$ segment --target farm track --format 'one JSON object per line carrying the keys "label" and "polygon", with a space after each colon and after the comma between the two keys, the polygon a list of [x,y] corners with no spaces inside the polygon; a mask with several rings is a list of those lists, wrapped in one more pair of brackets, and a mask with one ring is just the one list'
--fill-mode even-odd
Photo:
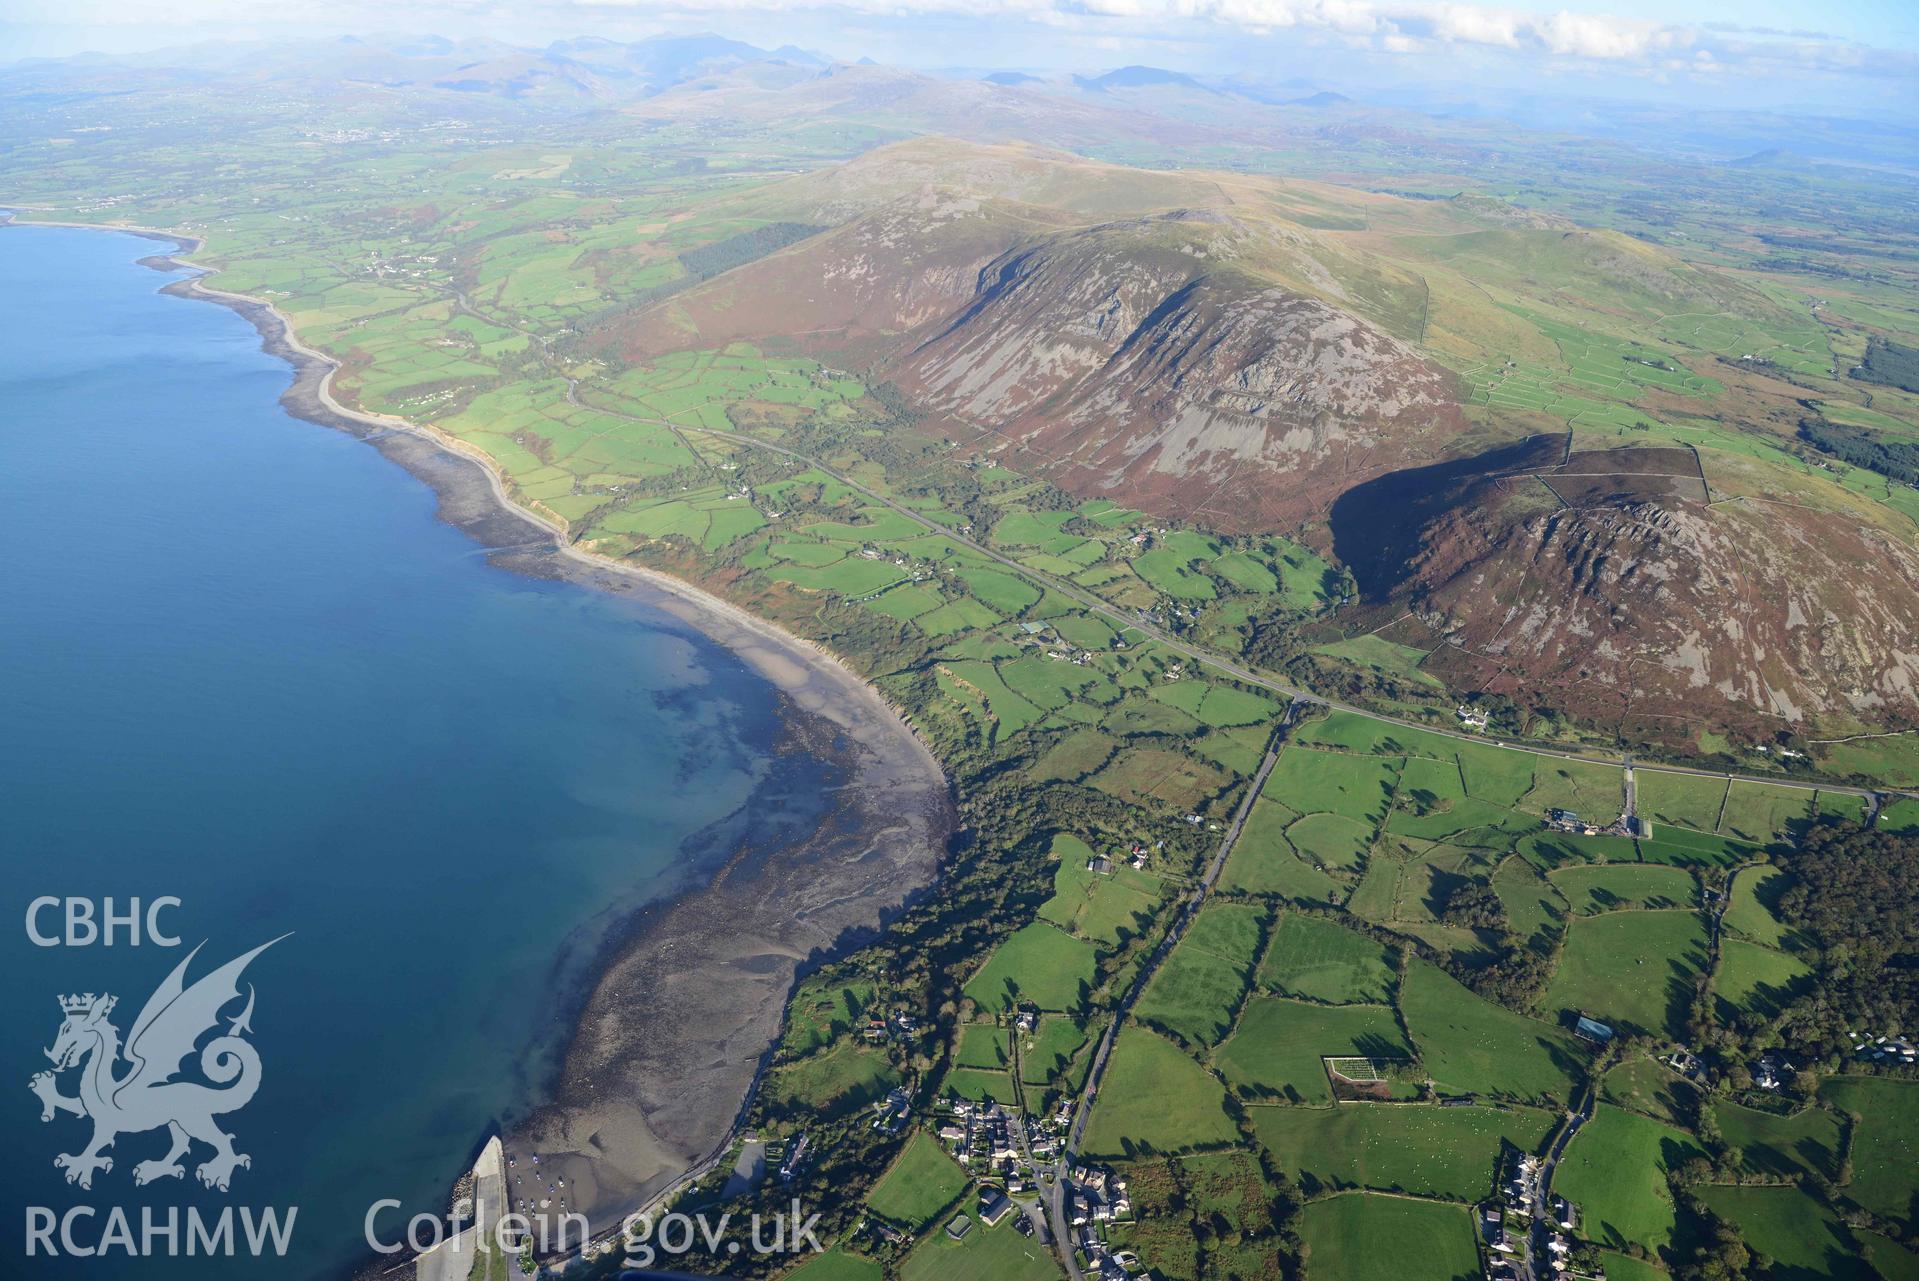
{"label": "farm track", "polygon": [[712,428],[682,426],[663,419],[645,418],[578,401],[574,402],[598,412],[673,431],[708,435],[740,446],[779,454],[816,470],[879,505],[1026,578],[1045,589],[1063,595],[1113,623],[1241,682],[1302,703],[1312,704],[1425,733],[1543,757],[1623,767],[1630,760],[1638,770],[1759,783],[1808,791],[1828,791],[1868,798],[1885,794],[1919,796],[1919,792],[1870,788],[1742,774],[1675,765],[1647,763],[1624,754],[1614,756],[1598,752],[1580,752],[1446,729],[1331,699],[1252,670],[1220,654],[1178,638],[1121,607],[1027,565],[883,495],[803,452],[741,433]]}
{"label": "farm track", "polygon": [[1088,1116],[1121,1026],[1160,965],[1170,955],[1214,887],[1231,852],[1242,833],[1253,806],[1277,762],[1285,734],[1295,719],[1298,703],[1292,703],[1249,788],[1239,804],[1202,879],[1189,896],[1168,931],[1138,973],[1120,1003],[1095,1052],[1059,1161],[1060,1177],[1056,1178],[1047,1200],[1059,1254],[1071,1281],[1081,1281],[1064,1212],[1063,1173],[1079,1146]]}
{"label": "farm track", "polygon": [[[1119,1031],[1154,973],[1174,949],[1214,887],[1258,797],[1276,764],[1287,733],[1303,706],[1319,706],[1419,732],[1554,759],[1622,767],[1626,813],[1636,810],[1636,771],[1726,780],[1722,811],[1732,782],[1739,780],[1812,792],[1827,791],[1864,798],[1871,821],[1887,795],[1919,796],[1919,792],[1838,785],[1645,762],[1627,751],[1616,757],[1598,752],[1578,752],[1440,728],[1330,699],[1253,670],[1226,657],[1173,636],[1131,612],[1022,563],[876,491],[802,451],[735,431],[682,425],[666,419],[644,417],[582,401],[577,381],[563,374],[569,403],[614,417],[672,432],[693,454],[687,434],[701,434],[744,448],[780,455],[824,475],[879,506],[1080,605],[1126,631],[1132,631],[1246,685],[1288,698],[1285,717],[1203,876],[1122,999],[1098,1045],[1050,1187],[1044,1191],[1044,1207],[1058,1259],[1070,1281],[1082,1281],[1065,1210],[1064,1172],[1077,1150]],[[1548,1155],[1541,1178],[1541,1206],[1568,1143],[1591,1114],[1591,1098],[1584,1109],[1575,1110]],[[461,295],[461,308],[481,317]],[[546,338],[529,334],[548,352]]]}
{"label": "farm track", "polygon": [[[1136,632],[1171,650],[1241,682],[1300,703],[1316,705],[1429,734],[1549,758],[1625,767],[1629,765],[1645,771],[1753,782],[1810,791],[1822,790],[1857,796],[1870,801],[1885,795],[1919,796],[1919,791],[1876,789],[1741,774],[1635,760],[1628,752],[1616,757],[1596,751],[1574,751],[1437,727],[1331,699],[1248,668],[1224,656],[1183,640],[1088,591],[1030,567],[876,491],[804,452],[746,434],[714,428],[685,426],[663,418],[642,417],[581,400],[577,380],[560,371],[569,403],[595,412],[672,432],[693,454],[686,433],[704,434],[739,446],[781,455],[823,474],[890,511],[991,560],[1048,590],[1063,595],[1125,630]],[[521,333],[539,344],[543,352],[551,353],[550,339],[486,315],[472,306],[463,293],[454,294],[458,306],[476,318]]]}

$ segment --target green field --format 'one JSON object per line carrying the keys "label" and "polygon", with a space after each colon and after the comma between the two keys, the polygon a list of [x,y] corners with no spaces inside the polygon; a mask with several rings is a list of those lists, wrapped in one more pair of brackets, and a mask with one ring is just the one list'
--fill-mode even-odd
{"label": "green field", "polygon": [[1739,939],[1728,938],[1722,941],[1720,962],[1713,979],[1715,1006],[1722,1020],[1731,1021],[1741,1012],[1749,1012],[1761,1018],[1769,1018],[1811,987],[1812,971],[1804,962],[1788,954]]}
{"label": "green field", "polygon": [[1467,797],[1421,812],[1403,807],[1390,816],[1386,825],[1388,832],[1423,840],[1451,840],[1478,847],[1508,847],[1513,837],[1534,828],[1537,820],[1486,801]]}
{"label": "green field", "polygon": [[1669,1274],[1651,1262],[1620,1253],[1607,1251],[1601,1253],[1601,1262],[1609,1281],[1668,1281]]}
{"label": "green field", "polygon": [[975,1023],[962,1026],[954,1062],[958,1067],[992,1070],[1005,1068],[1010,1061],[1008,1029],[989,1023]]}
{"label": "green field", "polygon": [[1732,884],[1730,900],[1723,922],[1727,929],[1761,945],[1778,948],[1785,942],[1787,930],[1769,906],[1790,880],[1782,870],[1767,866],[1737,871]]}
{"label": "green field", "polygon": [[1019,1103],[1019,1096],[1011,1076],[1005,1069],[983,1069],[956,1067],[949,1070],[942,1082],[942,1093],[974,1101],[992,1100],[1011,1107]]}
{"label": "green field", "polygon": [[1558,1120],[1556,1114],[1534,1109],[1503,1110],[1408,1103],[1356,1103],[1327,1108],[1260,1106],[1249,1108],[1255,1132],[1281,1169],[1287,1171],[1310,1197],[1321,1190],[1374,1189],[1469,1202],[1490,1196],[1501,1156],[1508,1146],[1524,1152],[1537,1152]]}
{"label": "green field", "polygon": [[1492,887],[1506,913],[1512,931],[1522,938],[1532,940],[1560,928],[1568,907],[1552,883],[1525,858],[1514,856],[1502,861],[1491,878]]}
{"label": "green field", "polygon": [[809,980],[797,989],[788,1006],[788,1025],[782,1041],[782,1049],[789,1054],[804,1055],[829,1044],[855,1027],[874,1000],[875,990],[870,982],[839,983],[826,980]]}
{"label": "green field", "polygon": [[[1028,1085],[1050,1085],[1072,1067],[1089,1039],[1088,1030],[1067,1016],[1049,1015],[1042,1018],[1036,1032],[1022,1042],[1020,1057],[1020,1078]],[[1081,1059],[1078,1076],[1084,1076],[1089,1065]]]}
{"label": "green field", "polygon": [[1883,1236],[1868,1232],[1858,1233],[1867,1258],[1885,1281],[1919,1281],[1919,1254],[1907,1249]]}
{"label": "green field", "polygon": [[1250,986],[1261,939],[1264,909],[1243,904],[1216,902],[1206,904],[1163,965],[1155,973],[1134,1009],[1139,1020],[1171,1033],[1190,1045],[1209,1046],[1218,1042],[1231,1028],[1232,1016]]}
{"label": "green field", "polygon": [[1821,1098],[1858,1118],[1852,1137],[1853,1179],[1843,1192],[1848,1199],[1879,1215],[1903,1224],[1908,1234],[1919,1227],[1919,1083],[1866,1077],[1832,1078],[1821,1087]]}
{"label": "green field", "polygon": [[1691,1157],[1705,1155],[1684,1132],[1602,1103],[1592,1118],[1569,1143],[1555,1179],[1555,1189],[1581,1207],[1583,1237],[1618,1246],[1635,1244],[1661,1251],[1671,1243],[1677,1216],[1668,1188],[1666,1173]]}
{"label": "green field", "polygon": [[947,1155],[938,1141],[923,1131],[916,1131],[894,1164],[874,1186],[867,1202],[869,1209],[910,1233],[916,1233],[944,1210],[956,1204],[972,1184],[965,1171]]}
{"label": "green field", "polygon": [[1554,1026],[1516,1014],[1481,998],[1429,963],[1416,961],[1407,966],[1399,1004],[1428,1074],[1442,1089],[1462,1093],[1495,1095],[1527,1100],[1568,1100],[1587,1056],[1577,1041]]}
{"label": "green field", "polygon": [[1011,1214],[991,1228],[976,1219],[971,1229],[957,1242],[941,1227],[929,1231],[898,1269],[901,1281],[1056,1281],[1060,1271],[1049,1249],[1015,1230]]}
{"label": "green field", "polygon": [[1374,828],[1383,818],[1402,762],[1398,758],[1366,756],[1289,747],[1282,754],[1262,794],[1303,814],[1330,812]]}
{"label": "green field", "polygon": [[1123,939],[1139,934],[1153,918],[1160,902],[1160,879],[1130,867],[1115,854],[1112,871],[1102,874],[1089,870],[1088,863],[1095,856],[1091,848],[1073,836],[1055,836],[1051,850],[1060,861],[1054,877],[1054,896],[1040,907],[1038,917],[1083,938],[1108,947],[1117,946]]}
{"label": "green field", "polygon": [[1618,1064],[1607,1072],[1601,1082],[1601,1096],[1608,1102],[1677,1126],[1690,1127],[1697,1107],[1698,1091],[1692,1084],[1654,1059],[1640,1058]]}
{"label": "green field", "polygon": [[[1867,739],[1827,746],[1819,754],[1823,765],[1832,773],[1840,776],[1855,775],[1905,788],[1919,787],[1919,735],[1908,732],[1900,737]],[[1908,802],[1918,808],[1919,802]]]}
{"label": "green field", "polygon": [[1709,834],[1717,830],[1728,789],[1728,780],[1723,777],[1700,776],[1642,769],[1636,771],[1638,808],[1640,813],[1649,817],[1657,824],[1673,824]]}
{"label": "green field", "polygon": [[1469,796],[1484,803],[1505,808],[1516,808],[1535,787],[1539,759],[1530,753],[1454,740],[1450,754],[1458,763]]}
{"label": "green field", "polygon": [[1623,806],[1623,771],[1617,767],[1541,756],[1536,763],[1534,785],[1520,803],[1520,808],[1542,815],[1553,809],[1569,810],[1603,826],[1618,816]]}
{"label": "green field", "polygon": [[1306,1281],[1476,1281],[1480,1274],[1472,1219],[1466,1207],[1376,1194],[1350,1193],[1308,1203],[1300,1214],[1299,1233],[1310,1253],[1305,1271]]}
{"label": "green field", "polygon": [[1185,600],[1212,600],[1217,594],[1215,586],[1208,577],[1192,568],[1195,563],[1209,562],[1220,555],[1220,547],[1210,539],[1191,531],[1175,530],[1158,537],[1153,547],[1133,560],[1133,569],[1141,578],[1166,595]]}
{"label": "green field", "polygon": [[1863,1275],[1859,1267],[1864,1243],[1816,1199],[1795,1187],[1712,1187],[1701,1190],[1701,1197],[1716,1214],[1736,1225],[1749,1247],[1775,1261],[1771,1276],[1803,1281],[1829,1277],[1830,1281],[1850,1281]]}
{"label": "green field", "polygon": [[1792,1116],[1784,1117],[1723,1101],[1714,1104],[1714,1113],[1727,1145],[1743,1154],[1742,1168],[1750,1174],[1774,1178],[1796,1178],[1814,1174],[1837,1180],[1844,1143],[1843,1125],[1835,1112],[1814,1105]]}
{"label": "green field", "polygon": [[[1537,831],[1522,836],[1514,845],[1514,851],[1543,871],[1550,871],[1566,865],[1591,862],[1620,864],[1640,861],[1645,844],[1628,837],[1604,835],[1594,836],[1553,831]],[[1717,837],[1697,837],[1700,841],[1717,842]],[[1663,861],[1648,857],[1645,861]]]}
{"label": "green field", "polygon": [[1320,718],[1303,721],[1291,736],[1294,742],[1340,748],[1357,753],[1385,756],[1419,755],[1437,759],[1450,759],[1457,740],[1346,711],[1333,711]]}
{"label": "green field", "polygon": [[1684,869],[1654,864],[1611,864],[1561,867],[1547,874],[1547,879],[1562,894],[1573,911],[1587,915],[1629,908],[1695,908],[1698,904],[1697,885],[1692,875]]}
{"label": "green field", "polygon": [[1721,834],[1761,844],[1790,841],[1809,820],[1812,811],[1813,793],[1810,789],[1781,787],[1735,779],[1731,784],[1725,799],[1724,814],[1718,829]]}
{"label": "green field", "polygon": [[1150,1030],[1136,1025],[1123,1028],[1110,1057],[1084,1138],[1084,1150],[1093,1157],[1112,1157],[1222,1146],[1236,1141],[1238,1132],[1225,1112],[1225,1090],[1208,1072],[1175,1045]]}
{"label": "green field", "polygon": [[1464,777],[1457,761],[1409,755],[1402,770],[1396,801],[1396,808],[1417,814],[1444,812],[1458,806],[1468,798]]}
{"label": "green field", "polygon": [[1392,948],[1345,927],[1335,921],[1296,911],[1280,916],[1257,974],[1257,983],[1268,991],[1328,1003],[1387,1003],[1397,974],[1397,956]]}
{"label": "green field", "polygon": [[1559,966],[1540,1001],[1541,1011],[1586,1013],[1613,1026],[1682,1038],[1694,987],[1706,964],[1706,931],[1697,913],[1689,911],[1624,911],[1573,920]]}
{"label": "green field", "polygon": [[1822,789],[1815,794],[1813,812],[1816,818],[1836,818],[1850,822],[1864,823],[1867,806],[1864,798],[1852,794]]}
{"label": "green field", "polygon": [[1262,797],[1255,805],[1222,874],[1221,887],[1251,894],[1278,895],[1310,902],[1331,902],[1343,897],[1340,884],[1318,867],[1299,856],[1284,831],[1298,815],[1277,802]]}
{"label": "green field", "polygon": [[1430,674],[1420,670],[1419,665],[1429,652],[1388,641],[1374,635],[1366,635],[1315,647],[1312,652],[1416,683],[1443,689],[1443,683]]}
{"label": "green field", "polygon": [[1899,834],[1919,833],[1919,799],[1904,797],[1889,801],[1880,812],[1879,829]]}
{"label": "green field", "polygon": [[1648,863],[1663,863],[1681,867],[1732,867],[1761,861],[1765,854],[1761,847],[1726,837],[1711,835],[1671,826],[1655,827],[1653,839],[1639,839],[1637,846],[1640,857]]}
{"label": "green field", "polygon": [[1273,700],[1263,695],[1221,684],[1211,684],[1204,699],[1194,712],[1202,723],[1214,728],[1261,726],[1261,738],[1271,734],[1267,723],[1279,716],[1280,708]]}
{"label": "green field", "polygon": [[1082,1010],[1096,967],[1094,947],[1051,925],[1036,921],[1016,932],[997,948],[982,969],[965,985],[964,992],[983,1008],[996,1011],[1029,1001],[1042,1010],[1072,1013]]}
{"label": "green field", "polygon": [[807,1107],[831,1115],[841,1115],[883,1096],[899,1083],[899,1075],[881,1051],[849,1038],[813,1055],[778,1067],[769,1076],[766,1087],[769,1099],[781,1108]]}
{"label": "green field", "polygon": [[1221,1075],[1241,1093],[1256,1098],[1281,1098],[1294,1103],[1327,1104],[1334,1098],[1321,1059],[1330,1055],[1410,1060],[1414,1055],[1389,1007],[1365,1005],[1326,1006],[1268,996],[1251,997],[1234,1033],[1214,1054]]}
{"label": "green field", "polygon": [[1316,813],[1306,815],[1288,826],[1285,835],[1292,848],[1308,861],[1324,868],[1350,871],[1358,866],[1371,843],[1375,831],[1370,825],[1338,814]]}
{"label": "green field", "polygon": [[1119,748],[1120,740],[1094,729],[1086,729],[1070,733],[1051,746],[1032,768],[1034,779],[1040,782],[1076,782],[1095,773]]}
{"label": "green field", "polygon": [[788,1275],[791,1281],[883,1281],[883,1270],[878,1262],[853,1254],[842,1248],[835,1248],[813,1258]]}

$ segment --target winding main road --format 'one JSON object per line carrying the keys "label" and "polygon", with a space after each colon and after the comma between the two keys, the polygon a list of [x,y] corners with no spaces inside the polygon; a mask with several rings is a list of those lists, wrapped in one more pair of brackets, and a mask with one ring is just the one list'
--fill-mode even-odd
{"label": "winding main road", "polygon": [[567,402],[608,416],[670,431],[685,444],[688,433],[705,435],[743,447],[783,456],[819,472],[890,511],[1079,604],[1125,630],[1131,630],[1171,650],[1248,685],[1303,703],[1321,706],[1413,730],[1537,756],[1679,775],[1753,782],[1808,791],[1824,791],[1864,797],[1875,814],[1881,797],[1891,795],[1919,797],[1919,792],[1901,789],[1874,789],[1662,764],[1648,764],[1625,752],[1616,757],[1599,751],[1571,751],[1556,747],[1442,728],[1328,698],[1244,666],[1228,657],[1179,638],[1139,616],[1084,589],[1025,564],[875,490],[799,450],[744,433],[677,423],[668,419],[636,415],[581,399],[578,381],[551,359],[551,338],[488,315],[473,306],[463,292],[454,291],[455,305],[477,319],[513,330],[535,341],[565,385]]}
{"label": "winding main road", "polygon": [[[1424,733],[1550,758],[1633,768],[1642,771],[1761,783],[1807,791],[1828,791],[1871,799],[1879,795],[1919,796],[1919,792],[1874,789],[1644,762],[1628,754],[1614,756],[1594,751],[1576,751],[1438,727],[1332,699],[1264,674],[1172,634],[1129,611],[1072,584],[1035,569],[869,487],[798,450],[736,431],[676,424],[664,419],[637,416],[574,398],[574,402],[598,412],[681,434],[698,434],[787,457],[825,475],[879,505],[1081,605],[1125,630],[1137,632],[1162,646],[1246,684],[1304,703],[1357,715]],[[568,378],[570,400],[574,383]]]}
{"label": "winding main road", "polygon": [[1232,850],[1243,831],[1252,808],[1277,762],[1284,733],[1293,722],[1299,704],[1290,703],[1273,742],[1236,810],[1207,869],[1173,923],[1122,998],[1095,1053],[1058,1160],[1056,1176],[1048,1192],[1047,1205],[1057,1252],[1071,1281],[1082,1281],[1064,1209],[1065,1191],[1064,1171],[1077,1151],[1110,1054],[1122,1024],[1156,970],[1173,949],[1215,885]]}

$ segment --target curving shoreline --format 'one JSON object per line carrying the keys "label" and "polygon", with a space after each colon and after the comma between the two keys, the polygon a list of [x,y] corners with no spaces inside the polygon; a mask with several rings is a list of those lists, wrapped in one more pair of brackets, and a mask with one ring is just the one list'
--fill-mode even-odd
{"label": "curving shoreline", "polygon": [[[268,299],[209,287],[204,281],[218,273],[184,259],[205,246],[201,238],[151,227],[14,218],[9,221],[22,225],[117,232],[175,244],[175,253],[145,257],[138,262],[160,271],[189,270],[200,274],[165,285],[161,292],[225,305],[248,320],[261,335],[263,350],[286,361],[295,371],[295,382],[281,398],[293,415],[379,445],[381,432],[401,432],[473,464],[483,474],[500,513],[535,527],[538,536],[552,541],[556,556],[654,589],[667,600],[648,600],[732,651],[807,710],[826,714],[830,704],[817,704],[808,694],[808,679],[792,665],[830,669],[836,679],[831,683],[855,690],[862,700],[876,702],[897,719],[898,713],[879,692],[829,650],[674,576],[607,557],[568,542],[566,523],[513,499],[495,460],[476,447],[434,427],[342,405],[331,395],[330,382],[340,362],[300,341],[291,320]],[[903,720],[899,727],[917,742],[927,761],[944,777],[933,754]],[[444,500],[445,476],[420,476]],[[606,591],[604,579],[565,576]],[[393,459],[414,471],[406,459]],[[448,521],[466,528],[461,518]]]}
{"label": "curving shoreline", "polygon": [[556,1004],[579,1004],[561,1067],[538,1111],[511,1124],[505,1136],[509,1152],[532,1154],[569,1181],[569,1208],[584,1210],[597,1233],[655,1200],[726,1149],[781,1027],[786,998],[802,970],[870,935],[932,883],[954,823],[950,786],[932,753],[880,693],[824,648],[669,575],[613,560],[568,544],[565,525],[513,501],[492,458],[443,431],[342,406],[329,391],[338,362],[301,342],[289,318],[267,300],[208,287],[205,269],[185,260],[203,241],[159,228],[17,220],[22,224],[118,231],[171,243],[174,251],[138,260],[158,270],[202,273],[167,284],[161,292],[226,305],[254,325],[265,351],[288,362],[295,377],[280,399],[292,415],[364,440],[426,483],[437,495],[440,517],[470,535],[503,568],[640,598],[738,655],[781,693],[783,748],[827,759],[843,778],[822,821],[808,831],[780,821],[778,788],[749,804],[768,803],[768,815],[744,815],[688,854],[698,869],[689,888],[643,908],[612,934],[596,961],[584,1000],[557,993]]}

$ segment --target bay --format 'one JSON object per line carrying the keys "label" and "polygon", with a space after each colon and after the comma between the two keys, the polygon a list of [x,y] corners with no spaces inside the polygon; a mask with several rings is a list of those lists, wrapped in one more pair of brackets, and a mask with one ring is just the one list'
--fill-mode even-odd
{"label": "bay", "polygon": [[[277,402],[291,375],[236,313],[156,292],[168,278],[136,263],[154,243],[106,231],[0,228],[9,303],[0,313],[0,921],[0,1082],[0,1203],[16,1227],[30,1207],[159,1208],[299,1208],[288,1260],[32,1259],[34,1277],[311,1277],[360,1257],[363,1216],[376,1200],[434,1212],[487,1126],[532,1104],[604,932],[637,906],[684,883],[751,820],[755,796],[776,795],[789,822],[835,784],[830,763],[781,751],[777,692],[721,647],[644,603],[510,573],[436,516],[434,494],[361,441],[290,418]],[[186,1178],[135,1188],[132,1167],[165,1151],[165,1131],[121,1135],[89,1191],[70,1186],[52,1160],[85,1144],[89,1122],[64,1114],[43,1123],[27,1077],[45,1068],[67,992],[113,992],[121,1031],[188,949],[205,941],[193,977],[282,934],[247,970],[262,1083],[252,1103],[220,1120],[251,1160],[225,1193],[200,1187],[189,1156]],[[159,919],[184,945],[36,946],[26,931],[28,904],[37,898],[181,900]],[[47,909],[37,924],[57,933],[61,912]]]}

